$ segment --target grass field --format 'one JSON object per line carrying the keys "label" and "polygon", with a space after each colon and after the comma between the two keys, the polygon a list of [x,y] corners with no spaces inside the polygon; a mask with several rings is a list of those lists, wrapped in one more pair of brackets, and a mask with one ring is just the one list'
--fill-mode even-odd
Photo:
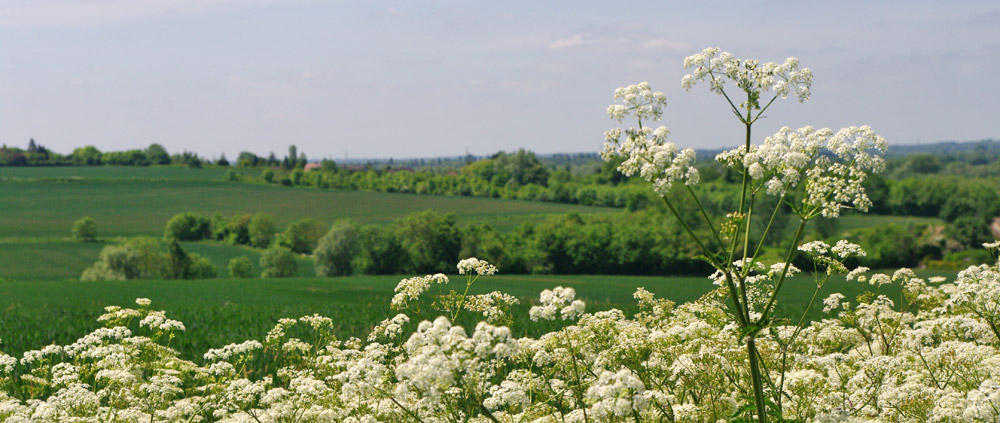
{"label": "grass field", "polygon": [[618,209],[563,204],[479,198],[331,190],[198,180],[143,180],[120,179],[116,180],[84,180],[76,182],[40,180],[0,182],[0,204],[17,205],[5,208],[0,224],[0,238],[23,237],[67,237],[73,222],[84,216],[92,216],[98,224],[100,237],[145,235],[162,236],[164,226],[172,215],[184,212],[195,212],[210,215],[217,211],[227,215],[262,212],[272,214],[281,230],[289,222],[308,217],[327,225],[338,219],[348,218],[364,224],[390,222],[412,213],[430,209],[442,212],[454,212],[465,222],[488,222],[498,230],[508,230],[523,222],[534,221],[543,216],[573,211],[581,213],[613,213]]}
{"label": "grass field", "polygon": [[194,169],[184,166],[151,166],[147,167],[119,166],[26,166],[22,167],[0,167],[0,181],[9,180],[152,180],[188,180],[217,181],[221,180],[229,170],[242,173],[256,174],[260,171],[256,169],[246,169],[215,167],[207,167],[200,169]]}
{"label": "grass field", "polygon": [[[318,314],[331,317],[340,336],[365,336],[373,325],[394,314],[388,305],[400,276],[354,276],[339,278],[292,278],[280,280],[237,280],[229,279],[178,281],[148,280],[134,281],[84,282],[60,280],[0,281],[0,349],[18,357],[24,350],[38,348],[53,342],[69,343],[100,325],[95,319],[107,305],[131,306],[138,297],[151,298],[154,309],[161,309],[186,324],[188,330],[171,344],[187,358],[196,359],[207,349],[246,339],[261,339],[279,318]],[[713,287],[706,278],[677,277],[498,275],[482,279],[473,286],[473,292],[503,291],[521,298],[522,303],[515,311],[516,320],[513,329],[520,334],[535,334],[552,325],[532,323],[526,316],[528,309],[541,290],[561,285],[574,287],[592,311],[617,307],[629,312],[635,311],[632,294],[637,287],[644,287],[662,297],[678,302],[695,300]],[[787,283],[780,299],[779,315],[797,318],[807,302],[814,289],[811,279],[795,278]],[[841,292],[851,298],[869,286],[841,280],[830,280],[823,290],[820,299],[832,292]],[[452,276],[450,290],[463,287],[464,277]],[[822,317],[820,302],[808,316],[813,319]],[[470,327],[475,324],[470,315],[459,322]]]}
{"label": "grass field", "polygon": [[877,225],[890,223],[901,226],[929,224],[930,225],[944,225],[945,223],[942,219],[933,217],[903,216],[877,215],[864,215],[852,214],[841,216],[838,220],[838,230],[843,231],[849,231]]}
{"label": "grass field", "polygon": [[[259,276],[259,250],[213,242],[182,243],[185,250],[209,258],[219,271],[220,279],[184,281],[153,280],[94,282],[78,282],[80,274],[97,260],[100,250],[120,238],[141,235],[162,237],[165,222],[176,213],[186,212],[235,214],[264,212],[273,215],[280,231],[291,221],[309,217],[325,224],[347,217],[363,224],[389,222],[426,209],[456,213],[463,223],[487,222],[499,230],[509,230],[518,224],[572,211],[583,213],[617,213],[617,209],[560,204],[476,198],[329,190],[222,182],[225,169],[212,168],[197,170],[180,167],[69,167],[61,168],[0,168],[0,204],[5,204],[0,222],[0,349],[14,355],[55,342],[69,343],[99,326],[96,318],[107,305],[131,306],[137,296],[153,299],[153,306],[186,323],[188,331],[172,343],[187,358],[198,360],[205,350],[238,341],[262,338],[279,318],[318,314],[334,318],[337,333],[342,337],[366,335],[374,324],[395,314],[387,307],[400,276],[356,276],[340,278],[316,278],[311,260],[300,258],[299,277],[276,280],[226,280],[229,259],[247,255]],[[501,290],[521,298],[513,328],[518,334],[536,334],[552,328],[553,323],[533,323],[525,316],[540,290],[560,285],[575,287],[591,311],[616,307],[631,312],[635,310],[632,294],[639,285],[676,302],[695,300],[713,287],[706,278],[674,277],[502,275],[482,280],[473,292]],[[797,278],[786,283],[779,305],[779,315],[797,318],[814,290],[811,279]],[[848,230],[879,223],[933,223],[935,219],[870,216],[844,216],[839,229]],[[81,243],[68,240],[73,221],[87,215],[97,220],[101,242]],[[832,279],[819,298],[837,291],[853,297],[869,286]],[[821,305],[813,308],[808,318],[820,318]],[[466,316],[460,324],[474,326],[474,316]],[[452,283],[456,290],[462,285],[457,278]]]}

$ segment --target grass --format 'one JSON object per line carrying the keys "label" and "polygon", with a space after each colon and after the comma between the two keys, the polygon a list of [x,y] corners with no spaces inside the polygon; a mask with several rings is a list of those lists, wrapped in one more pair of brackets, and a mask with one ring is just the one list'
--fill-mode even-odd
{"label": "grass", "polygon": [[260,170],[216,167],[207,167],[200,169],[194,169],[184,166],[152,166],[146,167],[124,166],[25,166],[23,167],[0,167],[0,181],[7,180],[16,181],[103,180],[186,180],[217,181],[222,180],[226,173],[230,170],[242,173],[249,173],[256,174]]}
{"label": "grass", "polygon": [[0,238],[23,237],[67,237],[73,222],[84,216],[91,216],[97,221],[100,237],[148,235],[162,237],[164,225],[173,215],[184,212],[236,214],[265,212],[273,215],[280,229],[290,222],[310,217],[326,226],[339,219],[352,219],[362,224],[391,222],[412,213],[431,209],[441,212],[454,212],[466,223],[488,222],[498,230],[509,230],[523,222],[535,221],[544,216],[569,212],[590,213],[614,213],[618,209],[562,204],[480,198],[331,190],[199,180],[120,180],[83,180],[75,182],[41,180],[0,182],[0,203],[18,205],[6,209],[0,224]]}
{"label": "grass", "polygon": [[838,220],[838,230],[844,232],[878,225],[891,223],[902,226],[927,224],[928,225],[944,225],[945,223],[942,219],[934,217],[901,216],[863,214],[850,214],[841,216]]}
{"label": "grass", "polygon": [[[302,277],[283,279],[225,279],[180,281],[158,280],[84,282],[68,280],[7,280],[0,283],[0,336],[3,352],[17,356],[27,349],[35,349],[51,343],[69,343],[100,326],[96,319],[106,305],[132,306],[136,297],[151,298],[154,307],[187,324],[187,331],[171,343],[187,358],[197,360],[206,349],[248,339],[262,339],[279,318],[318,314],[331,317],[339,337],[365,336],[373,325],[395,314],[388,305],[400,276],[352,276],[337,278]],[[679,303],[695,300],[711,289],[713,285],[705,278],[678,277],[513,275],[499,275],[481,280],[473,287],[473,292],[503,291],[520,298],[522,302],[514,311],[516,333],[537,335],[540,331],[552,328],[552,323],[533,323],[526,318],[528,309],[541,290],[558,286],[573,286],[593,311],[616,307],[630,313],[635,311],[632,294],[637,287],[644,287],[657,295]],[[810,279],[794,278],[788,282],[779,299],[778,316],[797,319],[815,288]],[[841,292],[851,299],[870,286],[837,279],[829,281],[819,296],[820,300],[833,292]],[[454,275],[448,289],[460,289],[465,278]],[[820,302],[807,317],[812,320],[822,317]],[[474,326],[475,316],[464,316],[458,322],[469,327]],[[898,291],[888,293],[895,297]]]}

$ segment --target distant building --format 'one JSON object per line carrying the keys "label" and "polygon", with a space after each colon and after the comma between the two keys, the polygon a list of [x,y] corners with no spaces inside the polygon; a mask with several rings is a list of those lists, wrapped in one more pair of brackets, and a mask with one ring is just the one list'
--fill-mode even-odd
{"label": "distant building", "polygon": [[320,169],[322,165],[318,162],[310,162],[305,165],[303,169],[308,172],[313,170]]}

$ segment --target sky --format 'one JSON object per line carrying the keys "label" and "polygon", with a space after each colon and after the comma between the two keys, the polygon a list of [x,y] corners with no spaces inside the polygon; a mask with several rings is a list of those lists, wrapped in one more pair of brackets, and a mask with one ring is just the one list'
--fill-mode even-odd
{"label": "sky", "polygon": [[284,154],[291,143],[311,159],[431,157],[486,154],[523,148],[540,153],[599,152],[605,131],[617,125],[605,114],[615,88],[644,81],[668,96],[662,124],[671,129],[670,141],[687,148],[727,148],[743,142],[744,130],[723,99],[701,84],[690,92],[682,91],[683,58],[712,45],[742,58],[781,62],[791,55],[814,72],[811,100],[803,105],[792,98],[778,101],[754,127],[755,143],[784,126],[842,127],[868,124],[893,145],[1000,138],[1000,2],[991,1],[684,1],[521,1],[95,0],[6,0],[0,4],[0,142],[24,148],[30,139],[61,154],[89,144],[104,151],[142,148],[158,142],[172,152],[190,150],[210,159],[224,153],[232,160],[240,151]]}

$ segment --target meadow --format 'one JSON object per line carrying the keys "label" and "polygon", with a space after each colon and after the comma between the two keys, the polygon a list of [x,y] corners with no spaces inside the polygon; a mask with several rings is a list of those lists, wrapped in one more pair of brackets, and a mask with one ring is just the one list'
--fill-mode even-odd
{"label": "meadow", "polygon": [[[14,356],[52,343],[67,344],[101,325],[96,319],[107,305],[131,306],[136,298],[150,298],[154,309],[166,311],[167,316],[184,322],[187,329],[170,344],[185,358],[200,361],[200,355],[209,349],[248,339],[262,339],[280,318],[319,314],[333,319],[335,333],[341,338],[366,336],[375,324],[393,313],[389,308],[394,289],[402,276],[356,276],[332,278],[302,277],[274,279],[152,280],[84,282],[73,280],[6,280],[0,283],[0,350]],[[518,297],[521,302],[513,311],[516,318],[512,329],[518,334],[535,336],[553,329],[558,323],[534,323],[526,318],[529,306],[537,304],[539,291],[559,286],[574,287],[589,311],[618,308],[630,314],[638,309],[632,295],[638,286],[678,303],[693,301],[714,287],[707,278],[582,275],[498,275],[479,280],[469,292],[482,293],[498,290]],[[798,277],[791,280],[780,298],[779,317],[798,319],[813,292],[812,278]],[[838,291],[852,299],[870,286],[840,279],[829,280],[821,291],[819,299]],[[822,304],[814,304],[807,318],[811,320],[822,318]],[[453,274],[447,289],[461,289],[465,279]],[[472,328],[476,323],[469,315],[457,322]],[[883,292],[895,297],[899,289],[888,287]]]}
{"label": "meadow", "polygon": [[[0,238],[68,237],[73,222],[84,216],[92,216],[98,224],[100,237],[148,235],[162,236],[165,223],[174,215],[183,212],[236,214],[261,212],[271,214],[279,227],[303,218],[311,218],[326,226],[339,219],[352,219],[362,224],[390,222],[412,213],[430,209],[442,212],[453,212],[465,223],[488,223],[499,231],[509,230],[524,222],[533,221],[545,216],[573,211],[583,214],[616,212],[618,209],[564,204],[478,198],[331,190],[224,182],[221,174],[214,169],[195,170],[175,167],[119,167],[106,166],[93,168],[35,168],[31,169],[5,168],[0,171],[0,203],[18,206],[7,208],[0,223]],[[64,176],[48,178],[46,172],[68,175],[79,174],[79,178]]]}
{"label": "meadow", "polygon": [[[78,282],[80,274],[96,260],[102,248],[130,236],[162,236],[164,224],[173,214],[190,211],[208,214],[218,211],[225,214],[266,212],[274,216],[279,228],[292,221],[310,217],[326,225],[344,217],[366,224],[385,223],[425,209],[457,213],[463,223],[486,222],[503,232],[519,224],[570,211],[581,213],[613,213],[615,209],[564,204],[478,198],[331,190],[224,182],[225,169],[214,168],[101,166],[97,167],[46,167],[2,168],[0,175],[0,201],[19,206],[6,209],[0,224],[0,349],[13,355],[54,342],[67,343],[100,325],[95,319],[106,305],[130,305],[138,297],[152,298],[155,307],[186,323],[189,330],[172,343],[184,357],[197,359],[205,350],[232,342],[262,337],[278,319],[318,313],[333,318],[338,336],[363,336],[390,312],[388,305],[395,286],[403,276],[358,276],[317,279],[312,260],[300,256],[298,277],[275,280],[258,279],[160,280]],[[522,302],[514,312],[525,315],[541,290],[561,285],[575,287],[591,311],[613,308],[635,311],[632,294],[639,286],[679,303],[693,301],[713,288],[708,278],[700,277],[505,275],[501,274],[473,287],[474,292],[500,290],[518,297]],[[224,277],[230,258],[248,256],[255,275],[260,275],[260,250],[216,241],[182,242],[184,250],[207,257]],[[812,294],[812,281],[796,277],[782,293],[780,315],[794,318],[786,311],[802,309]],[[878,223],[927,223],[936,219],[853,215],[842,218],[840,230],[850,230]],[[84,215],[95,217],[99,226],[99,242],[81,243],[68,238],[72,222]],[[835,278],[824,287],[820,299],[835,291],[855,297],[865,286]],[[550,325],[531,325],[524,319],[515,321],[514,330],[533,334],[552,329]],[[820,307],[814,307],[807,318],[821,319]]]}

